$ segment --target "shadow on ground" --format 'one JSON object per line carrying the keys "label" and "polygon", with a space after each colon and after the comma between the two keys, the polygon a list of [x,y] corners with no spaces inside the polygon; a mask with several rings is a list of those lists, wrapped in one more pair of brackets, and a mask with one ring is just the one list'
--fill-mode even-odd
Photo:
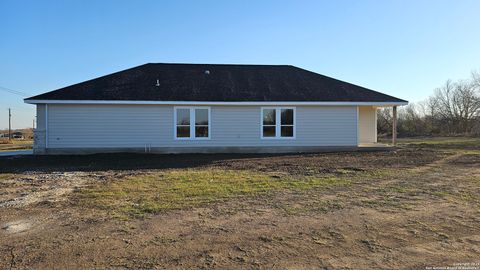
{"label": "shadow on ground", "polygon": [[273,171],[277,170],[289,172],[307,173],[312,170],[322,173],[324,169],[341,168],[351,168],[353,163],[359,169],[383,167],[409,167],[424,164],[436,159],[446,154],[437,151],[407,147],[401,147],[396,151],[364,152],[300,153],[278,154],[137,154],[127,153],[80,155],[38,156],[33,155],[23,156],[0,157],[0,173],[45,172],[61,172],[82,171],[87,172],[158,169],[175,169],[205,167],[219,167],[223,169],[245,169],[261,171]]}
{"label": "shadow on ground", "polygon": [[[58,171],[62,172],[75,171],[92,171],[119,170],[146,169],[170,169],[191,168],[209,165],[216,162],[224,162],[230,160],[277,157],[287,156],[284,154],[143,154],[121,153],[113,154],[72,155],[34,156],[36,155],[25,156],[18,156],[0,157],[0,173],[15,173],[29,171],[47,172]],[[298,156],[301,154],[288,154],[288,156]]]}

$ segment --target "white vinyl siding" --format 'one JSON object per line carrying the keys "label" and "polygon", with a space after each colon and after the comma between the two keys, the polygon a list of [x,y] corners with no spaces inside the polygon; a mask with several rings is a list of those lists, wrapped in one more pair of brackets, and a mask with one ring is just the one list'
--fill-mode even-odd
{"label": "white vinyl siding", "polygon": [[[143,147],[147,143],[166,139],[165,128],[164,122],[169,120],[169,126],[172,126],[172,121],[162,111],[162,107],[154,106],[131,105],[127,106],[103,105],[104,106],[90,105],[49,105],[48,136],[48,142],[49,148],[90,147]],[[172,139],[173,130],[168,137]]]}
{"label": "white vinyl siding", "polygon": [[267,140],[261,139],[261,106],[210,106],[209,130],[210,140],[175,140],[174,106],[166,105],[92,105],[50,104],[48,108],[48,142],[49,148],[84,148],[143,147],[147,145],[151,147],[193,147],[216,146],[222,147],[237,146],[357,146],[357,106],[297,106],[295,110],[295,140]]}

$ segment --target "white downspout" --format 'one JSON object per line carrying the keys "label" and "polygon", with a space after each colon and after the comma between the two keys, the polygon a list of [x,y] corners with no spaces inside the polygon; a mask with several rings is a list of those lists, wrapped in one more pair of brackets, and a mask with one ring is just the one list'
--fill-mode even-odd
{"label": "white downspout", "polygon": [[356,131],[357,143],[357,147],[360,146],[360,140],[359,135],[360,137],[359,130],[360,121],[359,118],[359,106],[357,106],[356,109]]}
{"label": "white downspout", "polygon": [[374,119],[375,123],[374,127],[375,129],[374,133],[375,135],[375,143],[378,143],[378,125],[377,127],[378,123],[377,125],[378,120],[377,111],[377,107],[374,107],[374,111],[375,115]]}
{"label": "white downspout", "polygon": [[45,148],[48,148],[48,104],[45,104]]}

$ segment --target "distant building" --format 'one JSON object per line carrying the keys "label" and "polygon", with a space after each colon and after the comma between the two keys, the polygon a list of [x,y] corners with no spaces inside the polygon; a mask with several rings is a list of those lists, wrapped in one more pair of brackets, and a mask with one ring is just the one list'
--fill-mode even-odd
{"label": "distant building", "polygon": [[[15,139],[24,139],[24,134],[21,132],[13,132],[12,134],[12,138]],[[8,138],[8,133],[7,136]]]}

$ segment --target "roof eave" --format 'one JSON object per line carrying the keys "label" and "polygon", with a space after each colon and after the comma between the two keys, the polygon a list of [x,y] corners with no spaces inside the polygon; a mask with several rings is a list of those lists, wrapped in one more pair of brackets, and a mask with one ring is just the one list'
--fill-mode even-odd
{"label": "roof eave", "polygon": [[119,100],[48,100],[26,99],[23,101],[28,104],[107,104],[140,105],[233,105],[237,106],[246,105],[255,105],[260,106],[267,105],[284,105],[288,106],[297,105],[307,105],[342,106],[376,106],[380,107],[399,106],[408,105],[408,101],[383,101],[379,102],[351,101],[147,101]]}

